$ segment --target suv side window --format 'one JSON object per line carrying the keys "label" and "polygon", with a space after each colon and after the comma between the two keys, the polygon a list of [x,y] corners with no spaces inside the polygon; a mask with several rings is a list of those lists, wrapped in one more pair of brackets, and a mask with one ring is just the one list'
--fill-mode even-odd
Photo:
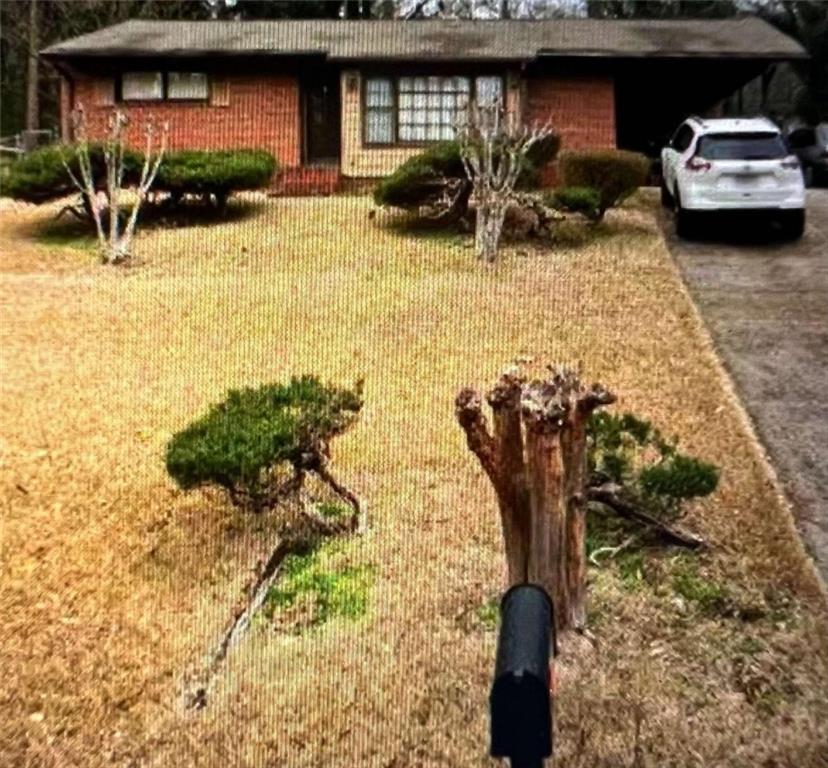
{"label": "suv side window", "polygon": [[691,144],[694,134],[693,128],[686,124],[682,124],[676,132],[671,142],[671,147],[675,150],[680,153],[684,152]]}

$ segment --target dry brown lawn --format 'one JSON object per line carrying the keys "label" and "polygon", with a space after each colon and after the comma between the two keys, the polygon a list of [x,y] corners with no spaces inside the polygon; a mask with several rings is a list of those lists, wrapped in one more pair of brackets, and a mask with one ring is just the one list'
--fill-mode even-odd
{"label": "dry brown lawn", "polygon": [[[713,545],[699,560],[702,575],[756,609],[750,621],[701,611],[677,597],[669,582],[677,552],[647,554],[651,579],[627,580],[614,562],[590,570],[593,643],[568,648],[563,659],[556,725],[558,766],[825,766],[828,746],[828,633],[819,585],[654,223],[648,199],[615,214],[603,237],[578,247],[507,253],[499,267],[484,269],[460,240],[406,236],[369,219],[367,199],[337,198],[257,201],[245,218],[220,225],[146,231],[137,242],[144,264],[128,269],[100,267],[90,251],[35,239],[54,209],[5,206],[0,213],[2,580],[0,587],[0,766],[486,766],[488,689],[496,635],[475,619],[477,609],[501,590],[504,571],[494,497],[453,421],[452,400],[462,385],[484,386],[517,354],[580,365],[621,394],[620,406],[649,416],[690,450],[723,466],[722,484],[715,496],[691,508],[687,522]],[[357,621],[338,619],[304,635],[277,633],[261,621],[231,655],[205,711],[195,715],[181,709],[182,682],[215,642],[256,563],[274,542],[272,523],[235,512],[214,492],[178,493],[165,475],[162,452],[169,436],[233,386],[278,380],[303,371],[342,383],[365,377],[367,406],[357,428],[333,446],[340,473],[371,502],[372,532],[345,545],[349,561],[376,568],[368,615]]]}

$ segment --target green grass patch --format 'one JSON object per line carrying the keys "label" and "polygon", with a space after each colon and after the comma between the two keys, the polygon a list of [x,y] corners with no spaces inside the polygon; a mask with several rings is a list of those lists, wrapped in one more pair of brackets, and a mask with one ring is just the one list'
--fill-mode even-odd
{"label": "green grass patch", "polygon": [[492,631],[497,628],[500,615],[500,599],[497,597],[492,597],[476,609],[475,613],[477,621],[482,628],[487,631]]}
{"label": "green grass patch", "polygon": [[282,563],[279,580],[268,592],[264,602],[263,615],[279,627],[296,631],[320,625],[336,617],[356,619],[366,614],[374,574],[371,566],[337,562],[339,553],[335,547],[325,545],[305,552],[288,555]]}
{"label": "green grass patch", "polygon": [[703,612],[710,615],[721,614],[726,610],[728,603],[728,596],[722,585],[700,574],[698,562],[687,558],[678,559],[672,575],[672,585],[675,592],[687,601],[695,605]]}
{"label": "green grass patch", "polygon": [[317,503],[316,510],[323,518],[334,521],[343,520],[349,518],[352,512],[352,508],[346,504],[332,501]]}

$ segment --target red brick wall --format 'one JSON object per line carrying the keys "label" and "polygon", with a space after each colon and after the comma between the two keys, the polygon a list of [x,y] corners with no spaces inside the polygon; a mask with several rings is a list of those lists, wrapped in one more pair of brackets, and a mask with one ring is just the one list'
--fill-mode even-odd
{"label": "red brick wall", "polygon": [[[561,150],[574,149],[614,148],[616,144],[614,83],[612,76],[549,76],[528,79],[526,85],[525,119],[530,123],[549,121],[561,138]],[[557,174],[555,164],[550,164],[542,173],[543,184],[552,185],[556,183]]]}
{"label": "red brick wall", "polygon": [[[150,116],[170,123],[169,149],[214,149],[257,148],[269,151],[285,166],[299,166],[301,157],[299,88],[296,78],[288,76],[263,76],[233,76],[226,79],[230,97],[226,106],[211,103],[149,102],[117,105],[132,119],[131,142],[140,149],[140,125]],[[100,138],[105,132],[107,119],[114,107],[107,95],[108,81],[91,78],[77,78],[74,90],[74,104],[82,103],[87,114],[90,138]]]}

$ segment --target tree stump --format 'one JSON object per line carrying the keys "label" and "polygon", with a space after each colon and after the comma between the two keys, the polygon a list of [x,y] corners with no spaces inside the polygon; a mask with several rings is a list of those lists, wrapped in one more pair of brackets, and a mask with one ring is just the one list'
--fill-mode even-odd
{"label": "tree stump", "polygon": [[456,397],[456,416],[465,433],[469,449],[475,454],[491,481],[497,497],[505,545],[509,585],[528,582],[542,585],[553,600],[557,630],[582,629],[585,623],[587,472],[587,422],[591,411],[615,401],[614,395],[598,383],[586,389],[575,372],[566,369],[554,370],[545,378],[528,380],[520,368],[512,368],[503,373],[486,398],[491,409],[493,429],[489,427],[478,392],[464,388]]}

